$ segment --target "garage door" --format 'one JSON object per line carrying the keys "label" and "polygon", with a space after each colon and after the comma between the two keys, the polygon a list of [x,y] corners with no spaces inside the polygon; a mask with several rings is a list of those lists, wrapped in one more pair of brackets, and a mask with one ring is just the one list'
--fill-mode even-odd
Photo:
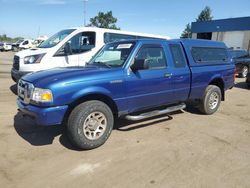
{"label": "garage door", "polygon": [[223,39],[223,40],[226,44],[229,47],[233,47],[235,49],[242,49],[243,42],[244,38],[244,31],[237,31],[233,32],[225,32]]}

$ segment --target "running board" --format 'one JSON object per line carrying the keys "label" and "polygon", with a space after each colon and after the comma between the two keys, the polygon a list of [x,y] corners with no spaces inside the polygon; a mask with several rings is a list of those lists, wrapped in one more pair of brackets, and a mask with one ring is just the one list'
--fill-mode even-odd
{"label": "running board", "polygon": [[184,103],[182,103],[175,106],[172,106],[162,110],[156,110],[145,113],[144,113],[137,115],[128,115],[124,117],[128,120],[135,121],[136,121],[152,117],[157,116],[164,114],[169,113],[180,110],[182,110],[187,107],[186,106]]}

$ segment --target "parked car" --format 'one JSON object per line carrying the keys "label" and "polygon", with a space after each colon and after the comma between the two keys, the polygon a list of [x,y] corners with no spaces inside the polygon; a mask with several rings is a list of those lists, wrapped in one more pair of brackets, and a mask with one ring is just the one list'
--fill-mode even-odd
{"label": "parked car", "polygon": [[4,44],[3,42],[0,42],[0,51],[4,51],[4,46],[3,48]]}
{"label": "parked car", "polygon": [[16,42],[12,44],[12,47],[13,51],[18,51],[19,50],[19,46],[24,40],[25,39],[21,39]]}
{"label": "parked car", "polygon": [[[24,50],[19,52],[15,54],[13,67],[11,71],[12,79],[16,82],[24,75],[33,72],[59,67],[82,66],[91,59],[94,54],[106,43],[114,41],[127,39],[150,38],[155,38],[168,39],[168,36],[162,36],[143,33],[138,33],[119,30],[106,29],[102,28],[86,27],[81,27],[77,28],[72,28],[63,30],[50,37],[50,38],[42,43],[35,49]],[[20,44],[20,49],[22,46]]]}
{"label": "parked car", "polygon": [[35,41],[34,40],[28,39],[24,39],[23,42],[22,41],[19,45],[19,48],[20,50],[27,49],[31,48],[33,44],[31,44]]}
{"label": "parked car", "polygon": [[33,43],[32,42],[31,48],[38,48],[39,45],[43,42],[49,38],[46,36],[41,36],[37,38],[36,38]]}
{"label": "parked car", "polygon": [[3,42],[1,43],[0,44],[0,50],[3,51],[8,51],[12,50],[12,44],[11,43]]}
{"label": "parked car", "polygon": [[220,42],[200,40],[147,40],[132,40],[116,42],[107,44],[89,61],[85,67],[73,67],[52,69],[29,74],[20,79],[18,86],[18,95],[17,104],[20,111],[27,116],[30,116],[36,120],[37,124],[48,126],[50,125],[66,123],[68,134],[71,142],[78,147],[84,149],[93,149],[103,144],[108,138],[113,128],[115,118],[124,118],[134,121],[143,119],[179,110],[184,109],[186,101],[196,101],[201,112],[209,115],[215,113],[219,107],[221,102],[225,100],[225,91],[233,87],[235,66],[230,60],[228,51],[224,43]]}
{"label": "parked car", "polygon": [[248,73],[246,78],[246,82],[249,88],[250,88],[250,73]]}
{"label": "parked car", "polygon": [[232,54],[233,61],[234,61],[236,66],[236,70],[239,76],[239,77],[244,78],[246,77],[248,72],[249,72],[250,64],[250,56],[248,51],[244,50],[230,50],[231,56]]}
{"label": "parked car", "polygon": [[11,51],[12,49],[12,45],[13,44],[9,43],[6,42],[4,46],[5,51]]}

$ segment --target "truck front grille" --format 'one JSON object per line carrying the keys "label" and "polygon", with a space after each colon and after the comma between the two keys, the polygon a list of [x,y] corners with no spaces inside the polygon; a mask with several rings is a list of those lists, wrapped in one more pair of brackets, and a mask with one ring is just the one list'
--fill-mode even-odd
{"label": "truck front grille", "polygon": [[19,57],[15,55],[13,61],[13,67],[15,70],[19,70],[20,58]]}
{"label": "truck front grille", "polygon": [[18,85],[18,97],[26,104],[28,104],[30,102],[31,96],[33,92],[34,87],[33,84],[27,82],[22,80],[19,80]]}

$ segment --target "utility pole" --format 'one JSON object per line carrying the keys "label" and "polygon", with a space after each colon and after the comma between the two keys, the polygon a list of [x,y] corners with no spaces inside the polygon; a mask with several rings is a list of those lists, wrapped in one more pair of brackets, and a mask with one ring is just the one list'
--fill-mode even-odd
{"label": "utility pole", "polygon": [[40,27],[39,25],[38,30],[37,37],[39,37],[40,33]]}
{"label": "utility pole", "polygon": [[88,0],[83,0],[84,4],[84,26],[86,26],[86,7],[87,5],[86,4]]}

